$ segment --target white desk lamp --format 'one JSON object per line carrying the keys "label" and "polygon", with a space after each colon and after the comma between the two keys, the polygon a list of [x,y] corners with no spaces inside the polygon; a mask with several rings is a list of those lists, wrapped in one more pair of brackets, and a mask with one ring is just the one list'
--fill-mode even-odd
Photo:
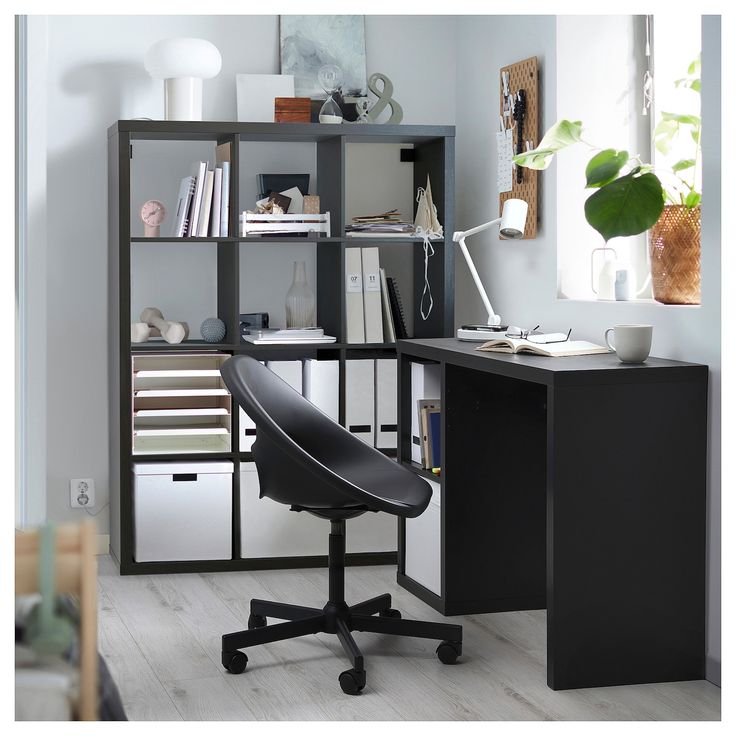
{"label": "white desk lamp", "polygon": [[172,38],[159,41],[149,48],[145,57],[145,67],[151,77],[165,80],[165,120],[202,121],[202,94],[203,80],[215,77],[221,70],[222,60],[218,49],[211,43],[203,39],[191,38]]}
{"label": "white desk lamp", "polygon": [[465,238],[486,230],[500,223],[500,232],[503,237],[510,239],[519,239],[523,237],[528,207],[527,201],[518,199],[508,199],[504,203],[501,217],[489,222],[466,231],[454,232],[453,241],[458,243],[466,261],[472,277],[488,314],[488,320],[486,325],[467,325],[458,329],[457,334],[458,339],[469,341],[485,341],[496,337],[499,331],[504,331],[508,328],[501,325],[501,318],[494,311],[476,268],[471,258],[465,243]]}

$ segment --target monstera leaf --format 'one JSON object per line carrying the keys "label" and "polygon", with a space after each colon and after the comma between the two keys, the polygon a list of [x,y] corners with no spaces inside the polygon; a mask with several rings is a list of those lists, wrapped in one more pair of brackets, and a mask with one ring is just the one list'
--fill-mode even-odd
{"label": "monstera leaf", "polygon": [[580,141],[582,129],[582,123],[578,121],[561,120],[548,130],[537,148],[515,155],[512,159],[516,165],[539,170],[543,170],[549,167],[553,155],[558,151]]}
{"label": "monstera leaf", "polygon": [[638,168],[630,173],[606,184],[588,198],[585,204],[585,217],[589,224],[600,233],[606,242],[615,237],[637,235],[649,229],[659,218],[664,206],[661,181],[652,173],[641,174]]}

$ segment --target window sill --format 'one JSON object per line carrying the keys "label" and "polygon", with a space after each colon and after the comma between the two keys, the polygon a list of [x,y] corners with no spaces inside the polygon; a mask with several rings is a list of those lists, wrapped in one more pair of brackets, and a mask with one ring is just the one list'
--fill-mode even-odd
{"label": "window sill", "polygon": [[651,298],[646,298],[626,300],[605,300],[581,298],[572,298],[558,295],[555,299],[559,302],[565,302],[586,304],[629,305],[637,305],[635,306],[649,305],[661,308],[668,308],[687,309],[700,308],[702,304],[664,304]]}

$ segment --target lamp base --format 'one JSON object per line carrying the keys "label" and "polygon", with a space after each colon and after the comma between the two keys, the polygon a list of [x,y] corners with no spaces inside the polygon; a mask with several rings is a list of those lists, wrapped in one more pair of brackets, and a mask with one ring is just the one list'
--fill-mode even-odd
{"label": "lamp base", "polygon": [[165,79],[165,119],[183,121],[202,121],[202,95],[203,79],[190,77]]}
{"label": "lamp base", "polygon": [[463,341],[484,342],[496,338],[505,333],[508,329],[508,325],[464,325],[457,330],[457,339]]}

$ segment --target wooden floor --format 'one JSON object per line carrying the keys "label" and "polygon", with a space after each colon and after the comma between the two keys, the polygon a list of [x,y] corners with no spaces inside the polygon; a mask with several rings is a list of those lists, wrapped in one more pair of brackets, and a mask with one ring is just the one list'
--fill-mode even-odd
{"label": "wooden floor", "polygon": [[[249,599],[255,597],[320,607],[325,602],[327,581],[325,569],[120,577],[110,557],[101,557],[99,567],[99,646],[118,685],[130,720],[674,720],[720,720],[720,689],[705,681],[615,687],[555,692],[545,685],[545,611],[473,615],[449,619],[464,625],[464,654],[460,664],[444,667],[434,655],[435,642],[356,632],[355,637],[366,658],[367,686],[359,697],[342,694],[336,677],[348,666],[336,637],[324,634],[267,645],[249,650],[249,665],[242,675],[228,675],[220,664],[220,636],[246,627]],[[444,620],[441,615],[396,585],[394,566],[348,568],[345,593],[349,604],[389,591],[405,618]]]}

